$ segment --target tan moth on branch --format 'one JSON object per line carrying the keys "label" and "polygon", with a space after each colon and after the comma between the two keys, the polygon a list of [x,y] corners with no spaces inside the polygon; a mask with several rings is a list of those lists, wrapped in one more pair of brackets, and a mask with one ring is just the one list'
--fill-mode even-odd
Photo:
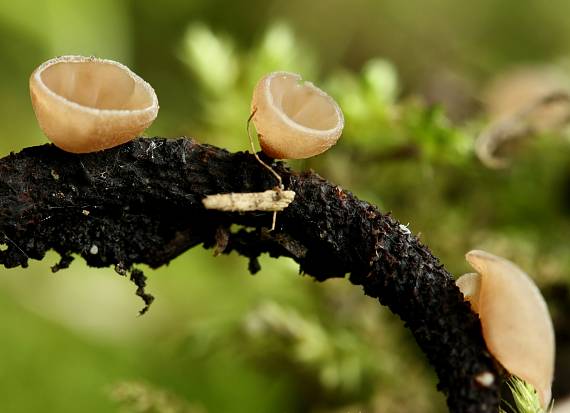
{"label": "tan moth on branch", "polygon": [[203,199],[202,202],[206,209],[234,212],[263,211],[274,212],[284,210],[293,200],[296,192],[288,190],[268,190],[263,192],[245,193],[231,193],[210,195]]}

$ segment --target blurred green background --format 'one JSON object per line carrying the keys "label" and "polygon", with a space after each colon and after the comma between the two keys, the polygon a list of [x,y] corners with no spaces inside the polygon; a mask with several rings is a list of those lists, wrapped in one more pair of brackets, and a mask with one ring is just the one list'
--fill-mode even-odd
{"label": "blurred green background", "polygon": [[[93,55],[122,61],[154,86],[160,101],[160,114],[147,136],[188,136],[233,150],[248,149],[245,127],[252,90],[259,77],[272,70],[297,71],[332,94],[345,112],[346,128],[340,143],[324,155],[292,165],[299,169],[310,168],[407,223],[457,277],[469,269],[462,256],[470,249],[481,248],[513,260],[532,275],[547,297],[557,330],[559,351],[554,399],[570,394],[570,326],[568,321],[570,273],[570,150],[566,118],[543,126],[509,152],[510,166],[502,170],[488,169],[474,154],[475,137],[502,115],[536,99],[535,89],[547,84],[566,92],[570,83],[570,4],[564,0],[537,1],[371,0],[295,0],[283,1],[175,0],[17,0],[0,4],[0,154],[47,142],[36,123],[29,99],[27,78],[36,66],[53,56],[67,54]],[[247,261],[237,256],[213,258],[211,252],[196,247],[157,272],[146,269],[150,292],[158,297],[147,316],[136,317],[141,305],[130,283],[110,270],[91,270],[78,260],[69,269],[52,275],[49,266],[58,260],[54,254],[24,270],[0,270],[0,412],[283,412],[445,412],[445,398],[435,390],[436,378],[408,332],[394,316],[342,279],[319,284],[299,275],[296,265],[288,260],[262,259],[262,271],[254,277],[247,274]]]}

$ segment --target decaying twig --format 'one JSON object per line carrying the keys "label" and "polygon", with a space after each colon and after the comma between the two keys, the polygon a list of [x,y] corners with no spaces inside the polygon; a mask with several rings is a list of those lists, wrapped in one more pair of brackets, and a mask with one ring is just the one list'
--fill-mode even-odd
{"label": "decaying twig", "polygon": [[300,271],[320,281],[335,277],[345,277],[387,306],[402,319],[437,372],[440,390],[446,393],[451,412],[498,412],[500,380],[481,380],[482,375],[500,377],[494,361],[487,351],[481,335],[480,324],[444,267],[417,238],[390,216],[311,172],[298,173],[279,163],[267,161],[281,178],[286,189],[295,192],[295,200],[280,213],[276,231],[267,231],[271,218],[271,212],[224,212],[206,209],[201,201],[211,194],[266,191],[275,187],[275,177],[249,153],[232,153],[187,139],[167,140],[155,138],[137,140],[106,151],[81,155],[66,153],[50,145],[29,148],[0,160],[0,239],[6,244],[0,251],[0,263],[6,267],[26,266],[30,259],[42,259],[48,250],[54,249],[62,258],[56,268],[66,268],[75,254],[80,255],[90,266],[101,267],[114,265],[122,275],[130,271],[139,288],[139,294],[149,299],[144,290],[144,278],[132,266],[142,263],[154,268],[165,264],[188,249],[200,244],[226,254],[234,251],[250,259],[251,272],[259,271],[258,256],[263,253],[293,258],[300,266]]}

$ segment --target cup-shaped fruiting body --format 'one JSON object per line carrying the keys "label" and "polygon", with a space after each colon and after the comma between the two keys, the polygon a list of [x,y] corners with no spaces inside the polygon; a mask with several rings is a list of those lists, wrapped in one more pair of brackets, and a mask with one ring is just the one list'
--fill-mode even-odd
{"label": "cup-shaped fruiting body", "polygon": [[255,87],[252,104],[253,121],[257,130],[261,147],[264,153],[274,158],[281,159],[302,159],[317,155],[325,151],[335,144],[340,136],[344,125],[344,118],[341,110],[337,103],[327,94],[309,82],[302,82],[300,75],[286,72],[273,72],[262,78]]}
{"label": "cup-shaped fruiting body", "polygon": [[159,109],[157,96],[150,85],[123,64],[110,60],[79,56],[62,56],[45,62],[32,73],[29,83],[33,108],[41,128],[45,134],[55,145],[68,152],[83,153],[96,151],[116,146],[126,142],[137,136],[150,126],[156,117]]}
{"label": "cup-shaped fruiting body", "polygon": [[484,339],[489,350],[498,361],[512,374],[519,377],[534,387],[537,391],[542,404],[546,409],[551,397],[551,388],[554,370],[555,345],[554,330],[547,306],[539,290],[530,277],[512,262],[484,251],[474,250],[466,254],[467,261],[476,270],[478,274],[467,274],[457,279],[457,285],[471,303],[473,310],[479,314]]}
{"label": "cup-shaped fruiting body", "polygon": [[481,283],[481,275],[477,273],[467,273],[460,277],[456,280],[456,284],[464,296],[465,300],[469,301],[472,308],[474,312],[479,313],[478,303],[480,291]]}
{"label": "cup-shaped fruiting body", "polygon": [[475,153],[484,165],[490,168],[500,169],[509,166],[510,155],[520,144],[524,138],[534,135],[559,131],[567,126],[570,113],[570,79],[566,73],[558,68],[547,66],[525,66],[510,70],[500,75],[489,85],[484,93],[483,99],[491,122],[489,126],[480,134],[475,142]]}

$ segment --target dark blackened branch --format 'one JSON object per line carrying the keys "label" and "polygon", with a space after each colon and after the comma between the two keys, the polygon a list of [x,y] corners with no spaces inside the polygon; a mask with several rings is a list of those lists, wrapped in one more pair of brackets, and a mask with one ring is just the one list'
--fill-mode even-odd
{"label": "dark blackened branch", "polygon": [[[437,372],[440,389],[448,395],[448,406],[452,412],[498,412],[500,375],[482,339],[479,321],[464,301],[452,278],[430,251],[392,217],[311,172],[298,174],[282,164],[266,160],[281,177],[285,188],[296,192],[294,202],[278,215],[276,231],[268,231],[272,221],[271,212],[230,213],[205,210],[201,201],[207,194],[263,191],[275,187],[275,177],[248,153],[233,153],[184,138],[173,140],[156,138],[137,140],[107,151],[81,155],[69,154],[49,145],[29,148],[0,160],[0,235],[5,245],[0,250],[0,263],[6,267],[26,266],[30,259],[42,259],[51,248],[63,257],[55,269],[68,267],[73,253],[79,255],[92,267],[114,266],[123,275],[128,273],[137,286],[137,292],[149,305],[152,299],[144,290],[146,278],[133,265],[146,264],[153,268],[163,265],[194,246],[201,244],[220,253],[236,252],[248,258],[250,272],[260,271],[258,257],[265,253],[275,257],[290,257],[300,264],[300,271],[320,281],[349,274],[349,280],[388,307],[402,319]],[[476,377],[488,371],[497,379],[491,385],[484,387]],[[241,229],[229,231],[236,223]]]}
{"label": "dark blackened branch", "polygon": [[140,297],[143,301],[145,305],[139,312],[140,316],[141,315],[145,314],[154,300],[154,297],[146,292],[145,288],[147,278],[141,270],[137,269],[132,269],[130,272],[130,279],[137,287],[136,291],[136,295]]}

